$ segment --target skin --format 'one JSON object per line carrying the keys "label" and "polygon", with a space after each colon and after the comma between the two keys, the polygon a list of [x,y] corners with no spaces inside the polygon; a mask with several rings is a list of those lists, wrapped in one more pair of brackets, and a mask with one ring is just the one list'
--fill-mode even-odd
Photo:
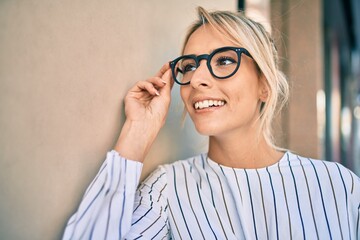
{"label": "skin", "polygon": [[[209,157],[220,164],[227,166],[241,168],[257,168],[270,165],[278,161],[281,157],[283,153],[277,152],[268,145],[263,138],[258,139],[259,121],[257,121],[260,115],[260,105],[262,101],[266,100],[267,92],[265,81],[258,72],[254,61],[249,57],[242,53],[242,55],[240,67],[234,76],[227,79],[221,80],[214,78],[207,68],[205,60],[201,62],[199,67],[193,74],[190,85],[181,86],[181,96],[185,104],[185,106],[198,132],[209,136]],[[184,54],[194,54],[198,55],[211,52],[215,49],[226,46],[233,46],[233,43],[223,37],[211,27],[205,25],[194,32],[189,39],[184,50]],[[193,107],[195,101],[210,99],[224,100],[226,104],[222,106],[198,110]]]}
{"label": "skin", "polygon": [[[246,55],[242,55],[240,68],[233,77],[223,80],[217,79],[212,76],[206,66],[206,62],[202,61],[193,74],[190,84],[181,87],[181,96],[188,112],[195,125],[197,131],[201,134],[209,136],[209,158],[225,166],[239,168],[260,168],[276,163],[284,155],[268,145],[262,137],[258,134],[260,105],[262,101],[266,101],[267,92],[265,81],[258,72],[254,61]],[[141,81],[131,88],[125,98],[125,106],[126,120],[114,149],[124,157],[138,161],[143,161],[158,133],[165,121],[170,103],[170,94],[173,83],[169,64],[165,64],[155,76],[145,81]],[[196,30],[190,37],[184,49],[184,54],[208,54],[218,47],[233,46],[231,42],[225,39],[210,27],[205,25]],[[210,100],[224,100],[226,105],[199,110],[194,109],[195,101]]]}
{"label": "skin", "polygon": [[155,76],[144,81],[137,82],[128,92],[124,100],[126,120],[123,126],[116,144],[114,148],[119,154],[126,158],[141,162],[143,162],[150,148],[162,126],[164,125],[170,104],[171,96],[171,89],[174,82],[171,77],[171,70],[169,65],[167,62],[159,71]]}

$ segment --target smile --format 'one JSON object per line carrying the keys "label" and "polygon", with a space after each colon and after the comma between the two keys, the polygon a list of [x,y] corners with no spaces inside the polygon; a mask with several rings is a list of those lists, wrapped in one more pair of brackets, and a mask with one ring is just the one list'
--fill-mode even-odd
{"label": "smile", "polygon": [[204,101],[199,101],[194,104],[195,109],[202,109],[212,107],[216,107],[225,105],[225,101],[219,100],[202,100]]}

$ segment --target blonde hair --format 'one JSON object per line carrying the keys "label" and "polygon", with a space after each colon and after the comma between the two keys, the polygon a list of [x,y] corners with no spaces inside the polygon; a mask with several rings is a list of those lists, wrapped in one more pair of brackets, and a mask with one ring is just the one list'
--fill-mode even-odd
{"label": "blonde hair", "polygon": [[273,135],[272,122],[275,117],[287,102],[289,93],[289,86],[284,74],[279,70],[278,61],[278,54],[273,40],[271,36],[260,23],[254,21],[248,18],[241,12],[218,11],[208,12],[203,7],[198,7],[198,20],[192,25],[187,34],[184,43],[182,53],[190,37],[197,29],[206,24],[209,25],[237,46],[240,46],[248,50],[256,63],[260,76],[262,75],[266,83],[268,94],[266,102],[262,103],[259,121],[260,121],[260,130],[259,134],[262,134],[266,142],[271,146],[277,149],[281,148],[276,147]]}

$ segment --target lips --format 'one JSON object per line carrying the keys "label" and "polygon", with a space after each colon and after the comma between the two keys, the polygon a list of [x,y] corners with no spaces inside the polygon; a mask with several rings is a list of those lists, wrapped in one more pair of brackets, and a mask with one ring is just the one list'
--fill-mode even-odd
{"label": "lips", "polygon": [[226,102],[222,100],[212,100],[208,99],[210,100],[203,100],[195,102],[194,107],[197,110],[203,109],[207,108],[216,107],[222,106],[226,104]]}

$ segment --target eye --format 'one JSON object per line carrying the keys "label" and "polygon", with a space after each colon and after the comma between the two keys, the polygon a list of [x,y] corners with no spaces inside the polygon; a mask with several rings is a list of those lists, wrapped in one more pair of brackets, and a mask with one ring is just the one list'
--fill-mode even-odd
{"label": "eye", "polygon": [[223,57],[219,57],[216,62],[216,65],[220,66],[224,66],[236,63],[236,62],[233,58],[226,56],[221,56]]}
{"label": "eye", "polygon": [[184,74],[188,72],[194,71],[196,70],[196,66],[193,64],[186,64],[186,65],[182,67],[182,71]]}

